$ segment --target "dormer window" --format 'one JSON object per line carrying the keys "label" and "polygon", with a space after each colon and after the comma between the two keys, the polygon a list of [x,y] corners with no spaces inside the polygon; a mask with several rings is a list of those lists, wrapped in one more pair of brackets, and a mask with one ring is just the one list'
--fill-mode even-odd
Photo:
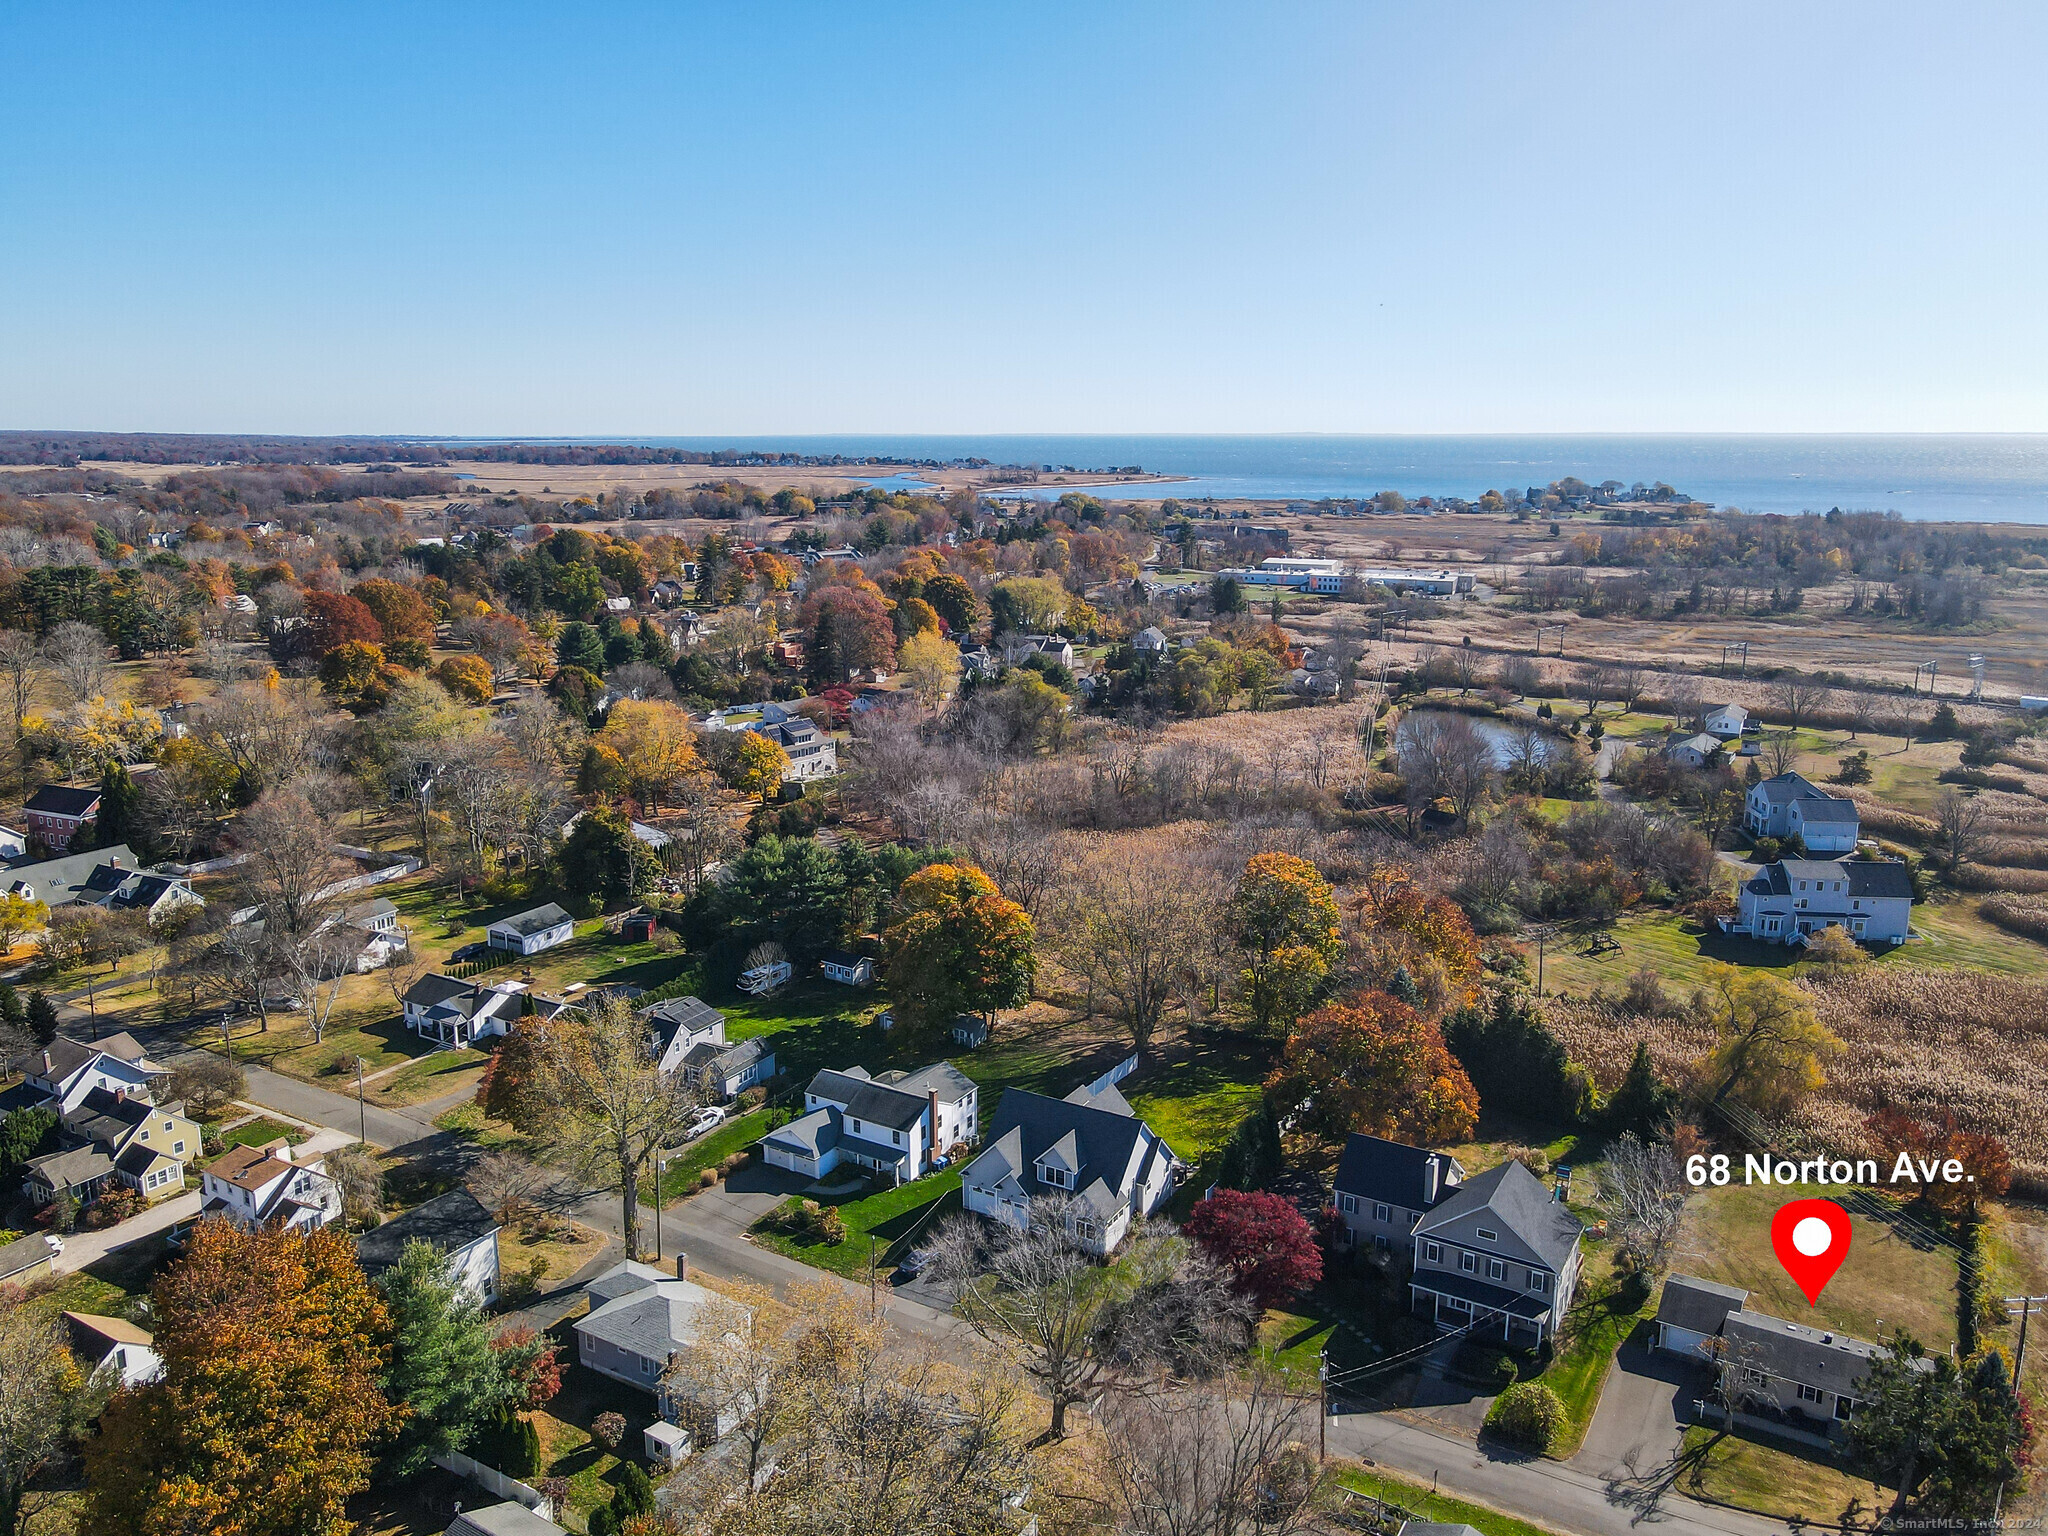
{"label": "dormer window", "polygon": [[1048,1185],[1064,1189],[1071,1187],[1071,1176],[1067,1170],[1050,1164],[1040,1164],[1038,1170],[1041,1181]]}

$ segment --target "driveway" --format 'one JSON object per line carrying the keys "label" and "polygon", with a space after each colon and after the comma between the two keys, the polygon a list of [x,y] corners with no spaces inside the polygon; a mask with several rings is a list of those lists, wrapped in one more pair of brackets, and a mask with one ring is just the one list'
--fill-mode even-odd
{"label": "driveway", "polygon": [[1683,1407],[1704,1387],[1699,1372],[1679,1361],[1629,1343],[1617,1352],[1584,1443],[1569,1465],[1604,1479],[1652,1483],[1671,1473],[1684,1432]]}

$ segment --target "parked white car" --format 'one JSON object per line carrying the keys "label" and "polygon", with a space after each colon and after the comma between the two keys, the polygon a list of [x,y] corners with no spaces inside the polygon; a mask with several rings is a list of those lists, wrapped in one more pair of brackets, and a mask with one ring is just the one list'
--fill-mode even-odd
{"label": "parked white car", "polygon": [[692,1140],[709,1132],[724,1122],[725,1110],[718,1106],[706,1106],[696,1112],[686,1126],[685,1137]]}

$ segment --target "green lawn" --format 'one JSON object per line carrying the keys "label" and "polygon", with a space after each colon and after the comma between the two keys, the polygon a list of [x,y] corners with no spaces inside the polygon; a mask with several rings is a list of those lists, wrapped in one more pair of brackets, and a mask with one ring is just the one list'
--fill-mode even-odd
{"label": "green lawn", "polygon": [[295,1146],[307,1139],[307,1133],[297,1126],[268,1117],[257,1117],[222,1134],[222,1152],[237,1146],[259,1146],[283,1137]]}
{"label": "green lawn", "polygon": [[1121,1086],[1127,1100],[1184,1161],[1194,1163],[1226,1144],[1260,1097],[1260,1085],[1272,1064],[1271,1050],[1233,1036],[1190,1035],[1184,1051],[1145,1067]]}
{"label": "green lawn", "polygon": [[[403,1107],[441,1097],[461,1089],[473,1090],[488,1059],[488,1053],[470,1049],[438,1051],[410,1063],[368,1087],[365,1097],[385,1107]],[[353,1079],[342,1079],[338,1091],[348,1091]]]}
{"label": "green lawn", "polygon": [[1875,1342],[1903,1325],[1931,1349],[1943,1350],[1954,1341],[1957,1264],[1953,1249],[1929,1244],[1902,1228],[1851,1211],[1852,1237],[1848,1256],[1815,1306],[1810,1306],[1773,1256],[1769,1236],[1770,1220],[1781,1205],[1813,1190],[1735,1185],[1700,1192],[1690,1197],[1673,1267],[1678,1272],[1748,1289],[1751,1309],[1824,1326]]}
{"label": "green lawn", "polygon": [[[565,1478],[569,1484],[563,1520],[572,1530],[586,1528],[591,1511],[611,1502],[623,1457],[640,1458],[644,1431],[656,1418],[653,1395],[612,1381],[576,1362],[574,1342],[565,1327],[554,1335],[568,1342],[557,1353],[565,1363],[561,1389],[545,1407],[531,1415],[540,1436],[545,1467],[543,1476]],[[619,1413],[628,1422],[618,1456],[608,1451],[590,1435],[591,1421],[606,1410]]]}
{"label": "green lawn", "polygon": [[897,1260],[950,1213],[959,1210],[960,1171],[951,1169],[872,1195],[820,1198],[820,1204],[836,1208],[846,1226],[846,1239],[837,1245],[804,1240],[777,1229],[778,1218],[800,1206],[802,1197],[794,1197],[755,1225],[751,1234],[760,1245],[813,1265],[858,1280],[868,1275],[871,1251],[878,1273],[886,1278]]}
{"label": "green lawn", "polygon": [[[1368,1499],[1376,1499],[1400,1506],[1415,1517],[1444,1524],[1472,1526],[1486,1536],[1552,1536],[1548,1529],[1478,1504],[1432,1492],[1428,1486],[1389,1473],[1379,1468],[1346,1467],[1337,1473],[1336,1481],[1340,1488]],[[1357,1499],[1349,1507],[1358,1509]]]}
{"label": "green lawn", "polygon": [[1778,1518],[1832,1524],[1843,1522],[1853,1503],[1859,1516],[1890,1506],[1891,1492],[1851,1472],[1843,1461],[1824,1452],[1790,1444],[1767,1444],[1697,1424],[1686,1430],[1681,1453],[1683,1468],[1680,1489]]}

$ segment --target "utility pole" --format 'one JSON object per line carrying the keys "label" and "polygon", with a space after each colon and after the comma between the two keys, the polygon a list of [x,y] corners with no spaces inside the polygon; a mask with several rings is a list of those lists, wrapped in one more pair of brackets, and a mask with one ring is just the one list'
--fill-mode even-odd
{"label": "utility pole", "polygon": [[868,1236],[868,1282],[870,1306],[870,1322],[874,1321],[877,1310],[877,1280],[875,1239],[871,1231]]}
{"label": "utility pole", "polygon": [[2022,1296],[2003,1297],[2008,1309],[2008,1316],[2018,1315],[2021,1323],[2020,1333],[2014,1361],[2014,1386],[2018,1385],[2023,1367],[2027,1339],[2028,1321],[2032,1307],[2036,1305],[2048,1306],[2048,1296]]}
{"label": "utility pole", "polygon": [[664,1159],[661,1153],[657,1152],[654,1159],[655,1182],[654,1187],[654,1199],[655,1257],[658,1266],[662,1258],[662,1233],[661,1229],[663,1202],[663,1190],[662,1186]]}
{"label": "utility pole", "polygon": [[366,1144],[366,1112],[364,1096],[364,1058],[358,1054],[355,1059],[356,1076],[359,1110],[359,1143]]}
{"label": "utility pole", "polygon": [[1326,1343],[1319,1353],[1318,1381],[1319,1385],[1319,1461],[1327,1460],[1327,1426],[1330,1410],[1328,1378],[1328,1349]]}

